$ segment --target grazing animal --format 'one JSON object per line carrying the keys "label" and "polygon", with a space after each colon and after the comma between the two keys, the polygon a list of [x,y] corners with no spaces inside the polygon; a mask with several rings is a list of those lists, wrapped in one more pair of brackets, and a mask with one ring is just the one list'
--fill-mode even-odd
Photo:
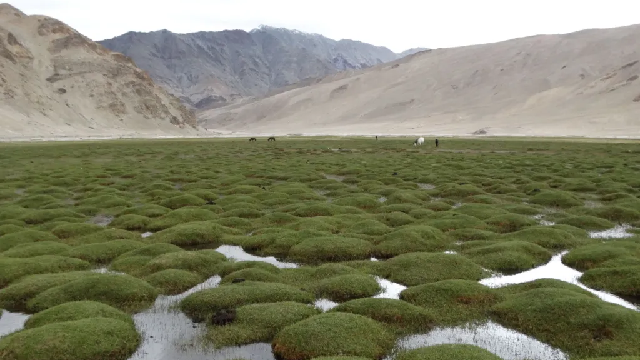
{"label": "grazing animal", "polygon": [[413,144],[414,146],[419,145],[423,145],[424,143],[424,138],[422,137],[420,137],[416,139]]}
{"label": "grazing animal", "polygon": [[245,282],[245,279],[243,278],[236,278],[232,280],[232,282],[233,284]]}
{"label": "grazing animal", "polygon": [[395,172],[391,175],[396,176],[399,174],[396,172]]}
{"label": "grazing animal", "polygon": [[269,136],[268,141],[276,141],[275,137],[270,137]]}
{"label": "grazing animal", "polygon": [[252,141],[257,141],[257,139],[253,137],[249,139],[250,143]]}
{"label": "grazing animal", "polygon": [[218,311],[213,315],[212,320],[212,324],[214,325],[223,326],[228,324],[234,321],[236,317],[236,310],[234,309],[223,309]]}
{"label": "grazing animal", "polygon": [[435,146],[438,147],[439,145],[439,141],[436,137],[435,142]]}

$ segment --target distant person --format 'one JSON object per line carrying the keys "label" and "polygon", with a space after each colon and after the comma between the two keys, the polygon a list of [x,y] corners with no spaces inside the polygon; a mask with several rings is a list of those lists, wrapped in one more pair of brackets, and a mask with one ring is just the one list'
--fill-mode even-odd
{"label": "distant person", "polygon": [[376,140],[378,140],[378,136],[376,136]]}
{"label": "distant person", "polygon": [[438,147],[439,145],[439,141],[436,137],[435,142],[435,146]]}

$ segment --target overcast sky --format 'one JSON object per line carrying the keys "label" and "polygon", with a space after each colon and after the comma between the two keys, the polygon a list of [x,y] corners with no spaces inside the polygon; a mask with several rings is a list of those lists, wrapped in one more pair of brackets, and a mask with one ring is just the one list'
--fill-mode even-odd
{"label": "overcast sky", "polygon": [[388,1],[338,0],[155,0],[9,0],[7,1],[27,14],[41,14],[57,18],[96,41],[114,37],[129,31],[152,31],[164,29],[180,33],[234,29],[250,30],[262,24],[321,34],[334,39],[348,38],[387,47],[396,52],[415,47],[441,48],[493,42],[537,34],[566,33],[588,28],[607,28],[640,23],[640,0],[546,0],[525,1],[515,0],[396,0]]}

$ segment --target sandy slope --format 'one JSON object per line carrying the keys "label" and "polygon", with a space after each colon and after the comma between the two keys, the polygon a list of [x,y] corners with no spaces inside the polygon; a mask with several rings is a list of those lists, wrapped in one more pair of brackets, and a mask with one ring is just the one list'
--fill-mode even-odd
{"label": "sandy slope", "polygon": [[112,52],[83,36],[60,21],[44,16],[28,16],[7,4],[0,4],[0,139],[32,137],[145,135],[186,135],[194,133],[195,117],[175,98],[153,83],[147,74],[136,67],[130,59],[120,54]]}
{"label": "sandy slope", "polygon": [[252,102],[205,111],[199,114],[199,120],[205,128],[265,134],[436,134],[467,135],[484,128],[489,135],[574,136],[640,136],[640,35],[640,25],[611,29],[587,30],[565,35],[541,35],[492,44],[429,51],[371,69],[333,75],[316,84],[291,90]]}

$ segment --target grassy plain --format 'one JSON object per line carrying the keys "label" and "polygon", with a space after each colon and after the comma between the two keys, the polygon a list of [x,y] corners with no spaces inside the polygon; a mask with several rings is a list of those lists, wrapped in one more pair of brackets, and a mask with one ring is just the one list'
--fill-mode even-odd
{"label": "grassy plain", "polygon": [[[234,139],[26,143],[0,144],[0,309],[34,314],[25,329],[0,339],[0,358],[10,360],[32,359],[125,360],[141,342],[129,316],[150,306],[158,295],[178,294],[214,275],[222,276],[221,286],[187,296],[178,306],[192,319],[209,323],[208,339],[217,347],[271,341],[276,354],[287,360],[306,360],[318,357],[349,359],[340,355],[377,359],[388,353],[399,336],[472,321],[493,320],[537,338],[582,359],[618,356],[639,356],[640,319],[636,312],[606,303],[572,285],[548,280],[492,290],[476,282],[493,272],[516,273],[543,264],[560,251],[569,250],[564,263],[585,273],[581,281],[594,288],[612,292],[634,301],[640,300],[640,237],[611,241],[591,238],[587,234],[621,225],[640,227],[640,142],[632,141],[520,138],[442,139],[437,150],[430,139],[418,148],[407,138],[279,138],[274,142]],[[474,347],[446,346],[400,354],[401,359],[490,358],[494,356]],[[284,269],[261,261],[233,262],[214,250],[223,245],[239,246],[252,254],[300,264],[298,269]],[[371,299],[383,290],[375,280],[375,275],[409,287],[396,299]],[[217,310],[236,308],[238,317],[230,326],[215,326],[209,321]],[[322,297],[342,304],[325,314],[307,305]],[[125,275],[89,272],[102,266]]]}

